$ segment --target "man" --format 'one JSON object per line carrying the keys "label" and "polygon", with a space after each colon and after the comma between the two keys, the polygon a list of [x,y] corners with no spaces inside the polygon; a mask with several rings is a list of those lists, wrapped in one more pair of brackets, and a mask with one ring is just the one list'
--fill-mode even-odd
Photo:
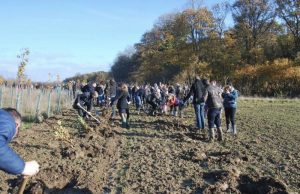
{"label": "man", "polygon": [[106,86],[105,91],[106,96],[107,100],[107,102],[111,101],[110,105],[112,108],[111,120],[112,119],[114,119],[116,115],[116,106],[117,105],[113,104],[115,96],[116,98],[117,92],[117,84],[114,79],[110,79]]}
{"label": "man", "polygon": [[204,99],[205,87],[202,82],[199,76],[196,76],[195,81],[192,85],[189,92],[183,101],[184,103],[185,104],[188,99],[189,99],[192,94],[193,96],[193,103],[196,116],[197,126],[197,127],[200,131],[201,129],[203,130],[205,126],[204,109],[205,101]]}
{"label": "man", "polygon": [[82,93],[88,97],[92,95],[95,91],[96,86],[96,82],[94,81],[92,81],[86,85],[82,88]]}
{"label": "man", "polygon": [[[87,111],[90,112],[92,110],[93,100],[98,98],[98,93],[95,91],[93,91],[91,95],[87,96],[86,94],[79,94],[75,100],[74,105],[73,103],[73,108],[78,110],[78,114],[82,117],[87,118],[89,117],[87,113],[85,112]],[[85,111],[81,108],[84,108],[85,106],[86,111]]]}
{"label": "man", "polygon": [[218,140],[221,141],[223,140],[223,133],[221,127],[221,112],[222,106],[221,89],[214,83],[212,84],[208,84],[208,86],[206,89],[204,97],[208,110],[207,116],[208,120],[209,136],[209,140],[212,141],[214,140],[215,135],[214,130],[214,126],[216,126],[218,135]]}
{"label": "man", "polygon": [[16,137],[19,129],[21,125],[21,117],[20,113],[16,110],[12,108],[8,108],[4,109],[0,109],[0,169],[10,174],[14,174],[16,175],[21,174],[25,176],[32,176],[39,172],[39,164],[35,161],[24,162],[24,160],[8,146],[8,142],[9,144],[15,136]]}

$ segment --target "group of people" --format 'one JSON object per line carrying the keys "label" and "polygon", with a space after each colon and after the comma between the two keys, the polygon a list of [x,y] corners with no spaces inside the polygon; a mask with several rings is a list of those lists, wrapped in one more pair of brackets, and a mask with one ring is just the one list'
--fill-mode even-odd
{"label": "group of people", "polygon": [[150,115],[159,115],[163,114],[182,117],[184,108],[190,104],[192,104],[195,112],[197,129],[204,130],[205,126],[205,118],[207,118],[207,125],[208,127],[210,140],[213,140],[215,136],[215,127],[219,140],[223,140],[223,132],[221,128],[221,113],[224,107],[225,112],[226,124],[226,132],[232,132],[236,137],[237,131],[235,121],[235,116],[237,104],[238,93],[231,83],[222,88],[213,79],[210,83],[208,79],[202,79],[196,75],[195,80],[191,86],[177,84],[175,85],[170,85],[159,83],[152,86],[148,84],[144,85],[128,85],[124,83],[117,83],[113,80],[111,80],[105,85],[92,82],[82,87],[82,94],[78,94],[73,107],[78,110],[79,114],[84,117],[88,117],[87,112],[91,111],[92,105],[96,104],[100,106],[106,106],[112,108],[111,118],[115,118],[117,109],[122,121],[122,127],[126,128],[130,127],[129,123],[130,113],[129,104],[134,104],[138,115],[142,109],[143,110]]}
{"label": "group of people", "polygon": [[198,75],[193,83],[187,96],[185,97],[184,102],[185,102],[189,99],[192,94],[193,98],[193,102],[196,118],[196,125],[199,130],[204,130],[205,126],[205,112],[207,116],[209,135],[210,141],[213,141],[215,137],[215,127],[217,130],[218,140],[223,140],[223,132],[221,126],[221,117],[222,107],[224,107],[225,111],[226,124],[227,132],[232,132],[236,137],[237,133],[235,121],[235,116],[237,104],[238,93],[231,84],[226,85],[223,90],[215,81],[208,82],[210,81],[206,79],[201,79]]}
{"label": "group of people", "polygon": [[[184,108],[192,103],[195,112],[196,122],[196,128],[200,131],[205,129],[205,118],[207,118],[207,124],[209,132],[209,140],[212,141],[215,139],[215,127],[217,134],[218,140],[223,141],[223,132],[221,126],[221,114],[223,107],[225,114],[227,132],[232,132],[233,135],[237,136],[237,130],[235,121],[238,93],[231,83],[222,88],[214,81],[209,82],[209,80],[200,78],[198,75],[191,86],[176,84],[175,86],[163,84],[145,85],[138,86],[136,85],[129,86],[124,83],[117,84],[113,79],[105,84],[101,83],[91,82],[81,87],[81,93],[76,96],[73,106],[73,108],[77,109],[80,116],[88,118],[94,104],[101,106],[111,107],[112,111],[111,118],[115,118],[117,109],[122,121],[122,127],[129,128],[130,108],[130,103],[134,104],[138,115],[142,109],[150,115],[168,114],[174,116],[182,116]],[[17,135],[22,122],[20,113],[16,109],[10,108],[0,109],[0,169],[11,174],[21,174],[25,176],[32,176],[39,172],[39,164],[35,161],[26,162],[7,145],[17,136]]]}

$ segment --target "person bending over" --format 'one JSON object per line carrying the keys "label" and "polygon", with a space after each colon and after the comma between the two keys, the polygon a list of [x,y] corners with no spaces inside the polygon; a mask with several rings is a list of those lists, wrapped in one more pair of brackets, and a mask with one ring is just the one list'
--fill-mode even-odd
{"label": "person bending over", "polygon": [[6,108],[4,109],[0,109],[0,170],[4,171],[7,173],[17,175],[32,176],[39,172],[39,164],[35,160],[33,161],[26,162],[11,148],[7,145],[17,136],[19,129],[21,125],[21,116],[19,112],[15,109],[11,108]]}

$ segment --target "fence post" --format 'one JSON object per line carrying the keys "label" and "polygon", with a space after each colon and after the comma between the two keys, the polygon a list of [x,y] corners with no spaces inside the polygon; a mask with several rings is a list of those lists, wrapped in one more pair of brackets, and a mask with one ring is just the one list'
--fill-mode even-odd
{"label": "fence post", "polygon": [[0,108],[4,107],[3,106],[3,88],[4,88],[2,85],[0,92]]}
{"label": "fence post", "polygon": [[37,120],[40,114],[40,105],[41,99],[43,92],[41,89],[39,96],[38,97],[36,109],[36,118]]}
{"label": "fence post", "polygon": [[51,96],[52,90],[50,90],[49,93],[48,98],[48,102],[47,115],[48,119],[50,117],[51,105]]}
{"label": "fence post", "polygon": [[20,100],[21,94],[21,90],[18,90],[17,94],[16,103],[16,110],[20,112]]}
{"label": "fence post", "polygon": [[13,107],[13,102],[14,94],[14,90],[12,86],[11,87],[11,105],[9,106]]}
{"label": "fence post", "polygon": [[60,113],[61,111],[61,97],[62,89],[61,87],[59,91],[58,89],[58,102],[57,109],[57,113]]}

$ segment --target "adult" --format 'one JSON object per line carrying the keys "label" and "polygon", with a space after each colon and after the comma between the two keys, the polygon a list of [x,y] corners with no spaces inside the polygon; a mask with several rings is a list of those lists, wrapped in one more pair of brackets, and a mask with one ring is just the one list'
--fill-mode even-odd
{"label": "adult", "polygon": [[35,161],[24,162],[22,158],[10,148],[8,144],[17,136],[19,129],[21,125],[21,116],[19,112],[15,109],[11,108],[4,109],[0,109],[0,169],[10,174],[16,175],[21,174],[25,176],[32,176],[39,172],[39,164]]}
{"label": "adult", "polygon": [[82,92],[82,93],[88,97],[90,97],[95,91],[96,86],[97,86],[95,81],[92,81],[90,82],[84,86],[83,85]]}
{"label": "adult", "polygon": [[[237,105],[238,92],[234,88],[231,83],[224,88],[224,92],[222,94],[223,100],[224,98],[223,104],[225,111],[226,124],[227,132],[231,132],[232,130],[233,135],[237,135],[236,123],[235,122],[235,117]],[[230,122],[231,124],[231,131],[230,128]]]}
{"label": "adult", "polygon": [[130,115],[129,110],[130,96],[128,90],[128,88],[126,84],[122,83],[120,86],[120,91],[116,97],[114,98],[114,102],[112,103],[116,104],[117,102],[117,108],[119,113],[122,120],[122,127],[125,128],[129,128],[129,119]]}
{"label": "adult", "polygon": [[113,103],[115,98],[117,94],[117,85],[114,79],[110,79],[108,84],[107,85],[105,89],[106,99],[107,97],[107,102],[111,101],[110,106],[111,104],[112,110],[111,119],[114,119],[116,115],[115,104]]}
{"label": "adult", "polygon": [[204,129],[205,125],[204,111],[205,99],[204,100],[205,87],[202,82],[199,76],[197,76],[196,75],[195,80],[191,87],[189,92],[183,101],[184,103],[185,104],[188,99],[193,95],[193,102],[196,118],[196,125],[197,129],[202,130]]}
{"label": "adult", "polygon": [[207,117],[208,121],[209,135],[209,140],[212,141],[214,140],[215,136],[214,127],[216,127],[217,128],[218,140],[221,141],[223,140],[223,133],[221,127],[221,117],[222,101],[220,88],[214,84],[209,84],[207,88],[206,89],[204,97],[208,110]]}
{"label": "adult", "polygon": [[[93,100],[98,98],[98,93],[95,91],[91,93],[93,94],[87,96],[87,95],[83,93],[84,94],[78,94],[73,105],[73,108],[78,110],[78,113],[81,117],[88,118],[89,116],[86,111],[90,112],[92,110]],[[84,108],[85,110],[82,109]]]}

